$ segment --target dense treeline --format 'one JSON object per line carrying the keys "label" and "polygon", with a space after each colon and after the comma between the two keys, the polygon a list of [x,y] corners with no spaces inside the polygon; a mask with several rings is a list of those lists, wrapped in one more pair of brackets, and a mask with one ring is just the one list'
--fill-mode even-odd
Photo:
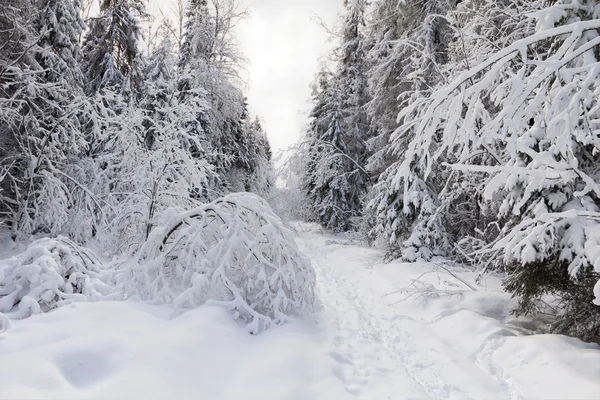
{"label": "dense treeline", "polygon": [[339,37],[341,43],[314,82],[314,104],[305,137],[291,166],[303,170],[300,185],[316,220],[335,231],[361,231],[369,242],[386,250],[389,257],[412,261],[443,257],[480,267],[482,271],[506,272],[505,288],[519,298],[518,313],[552,312],[557,318],[551,330],[594,340],[600,325],[600,283],[600,100],[600,6],[596,0],[479,0],[443,1],[349,0]]}
{"label": "dense treeline", "polygon": [[142,0],[100,0],[98,13],[84,21],[80,0],[7,0],[0,5],[0,226],[11,231],[12,239],[26,241],[36,235],[66,235],[81,244],[93,243],[111,253],[132,253],[147,239],[162,212],[168,208],[190,209],[232,192],[246,191],[264,195],[273,184],[269,143],[259,121],[250,119],[238,75],[243,60],[236,48],[231,29],[240,15],[233,0],[190,0],[178,19],[179,27],[170,22],[149,36],[142,34],[149,18]]}

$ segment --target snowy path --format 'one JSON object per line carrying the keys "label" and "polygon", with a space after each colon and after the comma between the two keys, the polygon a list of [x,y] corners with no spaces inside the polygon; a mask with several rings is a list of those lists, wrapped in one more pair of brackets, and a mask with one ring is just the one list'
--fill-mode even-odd
{"label": "snowy path", "polygon": [[[399,315],[381,299],[369,293],[368,288],[347,278],[342,271],[343,265],[328,262],[322,236],[307,233],[300,243],[304,251],[310,255],[318,275],[319,293],[330,317],[329,328],[336,351],[331,354],[340,366],[335,372],[351,395],[368,398],[413,399],[418,398],[467,400],[472,399],[520,399],[519,394],[495,371],[487,371],[478,365],[478,359],[484,361],[496,342],[482,348],[477,357],[469,359],[458,350],[448,345],[427,328],[427,324]],[[381,384],[380,380],[388,380],[387,384]]]}
{"label": "snowy path", "polygon": [[[429,266],[421,264],[382,264],[380,252],[351,245],[342,238],[325,235],[314,225],[298,224],[300,247],[311,258],[318,276],[318,291],[323,307],[319,313],[254,336],[249,335],[220,307],[201,307],[181,314],[168,307],[152,306],[137,302],[78,303],[15,323],[12,328],[0,334],[0,399],[145,399],[284,400],[555,400],[596,400],[600,398],[600,347],[557,335],[520,336],[507,313],[510,300],[492,278],[478,292],[466,291],[460,281],[438,272],[427,273]],[[415,280],[449,294],[422,298],[406,289]],[[464,270],[461,277],[472,281],[469,271]]]}
{"label": "snowy path", "polygon": [[[370,399],[427,399],[438,400],[501,399],[520,400],[524,398],[514,380],[493,357],[514,334],[497,321],[461,307],[447,309],[429,317],[419,318],[414,305],[407,308],[414,312],[403,314],[401,309],[388,306],[389,297],[381,290],[382,276],[377,272],[367,267],[379,261],[380,256],[377,252],[365,249],[346,249],[313,229],[304,229],[299,245],[311,258],[318,276],[318,291],[324,305],[330,339],[334,348],[331,357],[338,363],[333,372],[344,385],[347,392],[359,398]],[[571,394],[573,399],[595,398],[600,392],[599,385],[588,385],[588,394]],[[596,360],[596,369],[587,377],[593,380],[595,371],[600,371],[600,354],[591,352],[589,360]],[[465,323],[472,336],[461,337],[466,331],[457,329],[454,322]],[[532,398],[554,398],[547,389]],[[565,391],[553,395],[561,399]],[[362,279],[370,274],[376,279]]]}

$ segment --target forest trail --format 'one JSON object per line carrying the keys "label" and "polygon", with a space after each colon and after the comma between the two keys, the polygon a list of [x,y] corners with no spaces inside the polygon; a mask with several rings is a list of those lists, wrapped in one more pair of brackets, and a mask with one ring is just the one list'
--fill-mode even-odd
{"label": "forest trail", "polygon": [[[300,245],[304,252],[310,256],[317,273],[319,296],[323,303],[328,333],[334,349],[330,355],[337,363],[333,372],[344,385],[348,393],[358,398],[373,399],[430,399],[434,400],[451,399],[461,400],[490,399],[503,399],[518,400],[523,398],[510,381],[503,376],[501,370],[489,367],[486,360],[503,339],[501,335],[483,346],[475,353],[468,356],[436,334],[428,325],[435,321],[419,321],[410,316],[400,314],[387,304],[385,298],[375,294],[367,284],[356,280],[356,275],[343,273],[348,261],[335,256],[336,242],[309,228],[301,234]],[[373,261],[373,252],[366,250],[349,261],[364,266]]]}
{"label": "forest trail", "polygon": [[[322,305],[317,313],[252,336],[220,306],[203,306],[186,311],[134,301],[104,301],[66,305],[50,312],[11,322],[12,327],[0,334],[0,399],[119,399],[296,400],[554,400],[565,399],[590,400],[600,398],[600,346],[557,335],[523,335],[525,324],[509,316],[511,297],[499,289],[499,279],[492,277],[475,285],[474,272],[455,267],[452,275],[428,263],[383,263],[381,252],[356,245],[346,238],[325,233],[317,225],[296,223],[298,245],[312,261],[317,275],[317,292]],[[469,289],[463,282],[470,282],[476,290]]]}

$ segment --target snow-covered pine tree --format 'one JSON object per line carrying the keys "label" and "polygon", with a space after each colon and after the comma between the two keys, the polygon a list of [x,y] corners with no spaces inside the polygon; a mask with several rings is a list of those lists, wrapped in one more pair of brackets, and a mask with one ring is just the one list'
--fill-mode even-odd
{"label": "snow-covered pine tree", "polygon": [[397,116],[402,107],[419,98],[427,95],[435,85],[444,79],[443,65],[448,56],[448,44],[441,39],[451,32],[444,17],[450,8],[450,3],[435,1],[415,1],[407,2],[392,0],[382,0],[375,3],[371,13],[366,37],[369,49],[367,55],[369,90],[371,99],[367,108],[373,131],[378,134],[370,138],[368,144],[371,155],[366,166],[376,180],[383,171],[392,164],[395,158],[389,145],[389,138],[398,126]]}
{"label": "snow-covered pine tree", "polygon": [[335,231],[344,231],[356,227],[356,223],[362,207],[362,198],[369,186],[369,175],[364,169],[367,153],[365,143],[371,133],[366,110],[368,99],[363,29],[366,2],[361,0],[347,2],[347,12],[342,30],[342,43],[339,49],[339,58],[337,68],[333,76],[321,71],[318,77],[318,87],[315,96],[315,105],[311,114],[311,121],[306,135],[307,143],[307,166],[303,186],[305,192],[323,225]]}
{"label": "snow-covered pine tree", "polygon": [[[335,231],[344,231],[351,228],[350,219],[357,216],[357,210],[349,209],[350,200],[359,192],[352,187],[349,175],[363,173],[355,159],[346,153],[344,123],[344,117],[340,89],[336,86],[335,77],[331,77],[325,82],[321,73],[321,90],[316,93],[315,106],[310,116],[312,120],[306,134],[306,167],[302,186],[307,198],[324,226]],[[355,197],[354,205],[360,200]]]}
{"label": "snow-covered pine tree", "polygon": [[[184,126],[188,135],[197,137],[202,146],[189,148],[191,155],[197,159],[204,159],[209,156],[212,151],[212,146],[208,134],[210,100],[207,86],[210,55],[212,45],[211,40],[211,23],[207,0],[191,0],[187,5],[180,52],[178,61],[177,88],[178,103],[190,109],[200,105],[185,122]],[[216,187],[218,180],[216,174],[209,187],[210,193],[204,193],[210,198],[214,198],[215,194],[212,190]]]}
{"label": "snow-covered pine tree", "polygon": [[[372,135],[369,118],[367,114],[367,104],[370,100],[367,81],[366,48],[366,40],[363,33],[367,4],[366,0],[347,0],[346,4],[348,11],[343,29],[342,40],[338,70],[336,75],[341,92],[342,107],[346,115],[344,122],[347,138],[344,144],[348,150],[346,153],[356,160],[357,164],[363,166],[367,157],[365,143]],[[369,184],[368,177],[361,173],[353,175],[353,185],[361,195],[365,192]]]}
{"label": "snow-covered pine tree", "polygon": [[333,79],[332,75],[327,71],[323,70],[318,74],[312,87],[313,107],[309,116],[310,120],[309,124],[305,133],[305,140],[296,150],[292,161],[295,164],[287,166],[302,173],[303,175],[299,182],[302,190],[309,201],[313,205],[317,203],[318,199],[317,195],[324,180],[322,174],[324,170],[320,167],[321,161],[325,154],[331,152],[331,147],[325,146],[321,139],[322,134],[329,128],[329,123],[325,120],[333,103],[332,93],[333,89],[330,84]]}
{"label": "snow-covered pine tree", "polygon": [[[214,31],[213,22],[211,18],[207,0],[190,0],[187,5],[183,35],[179,58],[179,67],[182,71],[192,63],[194,67],[199,68],[201,64],[206,64],[203,69],[206,69],[211,56],[214,43]],[[184,76],[180,84],[191,88],[191,82],[192,76]]]}
{"label": "snow-covered pine tree", "polygon": [[139,107],[144,110],[146,117],[143,124],[145,131],[144,137],[146,146],[149,150],[153,149],[160,133],[157,125],[170,116],[164,114],[164,107],[178,100],[173,98],[176,90],[176,57],[173,51],[173,44],[169,36],[165,36],[149,56],[143,72],[144,82],[143,96],[140,100]]}
{"label": "snow-covered pine tree", "polygon": [[232,0],[213,1],[210,6],[206,0],[192,0],[188,5],[182,48],[179,63],[181,73],[179,86],[182,102],[203,102],[210,105],[197,115],[197,123],[190,125],[190,129],[197,132],[203,131],[208,139],[208,145],[205,151],[206,157],[215,169],[216,175],[210,186],[211,198],[240,188],[232,179],[237,181],[237,170],[241,168],[247,171],[248,149],[246,133],[247,104],[244,95],[234,82],[241,60],[235,50],[231,30],[235,19],[240,17],[235,11],[236,2]]}
{"label": "snow-covered pine tree", "polygon": [[397,127],[396,118],[400,108],[398,101],[402,88],[402,71],[407,61],[406,57],[396,57],[393,51],[397,48],[395,44],[408,29],[402,26],[402,14],[400,10],[400,3],[395,0],[382,0],[374,3],[366,36],[369,49],[367,56],[369,90],[371,98],[367,109],[373,129],[377,133],[366,142],[370,153],[367,165],[367,169],[376,181],[381,173],[394,161],[388,143],[390,135]]}
{"label": "snow-covered pine tree", "polygon": [[81,16],[81,7],[80,0],[44,0],[38,4],[39,11],[34,20],[35,29],[40,35],[38,44],[40,48],[37,57],[40,64],[46,72],[46,79],[52,82],[64,81],[75,91],[74,95],[79,96],[84,83],[83,76],[79,65],[82,55],[79,43],[79,38],[86,25]]}
{"label": "snow-covered pine tree", "polygon": [[[447,75],[452,77],[471,69],[483,62],[498,50],[506,47],[517,41],[533,34],[535,30],[535,23],[529,15],[543,7],[544,2],[536,0],[508,1],[478,0],[468,0],[459,3],[449,11],[446,17],[453,30],[453,39],[449,45],[449,61],[446,65]],[[454,247],[461,259],[468,262],[472,261],[468,255],[473,249],[494,238],[498,232],[498,223],[502,223],[497,220],[499,203],[482,201],[486,177],[484,173],[453,171],[444,182],[444,189],[438,193],[440,203],[444,205],[442,212],[446,229],[451,241],[459,245]],[[474,154],[471,163],[482,165],[495,165],[497,161],[492,154],[502,151],[496,147],[493,151]],[[440,163],[446,162],[451,163],[455,161],[456,154],[449,150],[439,157]],[[484,108],[493,109],[494,105],[490,98],[483,98],[482,103]],[[535,49],[540,55],[543,51],[540,45]],[[506,79],[513,73],[509,70]]]}
{"label": "snow-covered pine tree", "polygon": [[267,135],[263,129],[259,118],[255,118],[249,125],[247,129],[250,156],[249,163],[250,168],[246,178],[245,191],[254,193],[264,198],[269,198],[271,191],[275,184],[275,173],[272,161],[272,153]]}

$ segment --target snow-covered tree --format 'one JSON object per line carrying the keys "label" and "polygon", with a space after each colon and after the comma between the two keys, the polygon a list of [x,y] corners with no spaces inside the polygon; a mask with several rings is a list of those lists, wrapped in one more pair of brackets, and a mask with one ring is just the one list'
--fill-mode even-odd
{"label": "snow-covered tree", "polygon": [[102,268],[99,258],[91,251],[76,244],[67,238],[59,236],[55,239],[47,238],[40,239],[30,244],[24,252],[8,260],[3,260],[0,269],[0,312],[9,314],[14,318],[25,318],[31,315],[49,311],[63,305],[79,301],[92,301],[108,298],[119,298],[112,285],[112,273]]}
{"label": "snow-covered tree", "polygon": [[292,317],[315,311],[315,275],[309,260],[300,253],[292,235],[264,200],[252,194],[239,193],[229,195],[183,213],[177,213],[173,210],[166,211],[159,228],[154,231],[136,256],[137,265],[123,276],[127,293],[160,303],[169,302],[186,307],[195,307],[206,303],[222,305],[230,309],[234,317],[248,324],[247,329],[254,334],[287,321]]}
{"label": "snow-covered tree", "polygon": [[197,123],[189,125],[192,131],[204,133],[209,141],[205,151],[206,157],[215,168],[216,178],[211,184],[212,196],[232,191],[237,182],[231,182],[231,174],[237,177],[239,168],[247,170],[247,165],[249,154],[246,126],[247,110],[246,100],[241,90],[236,86],[237,74],[242,60],[235,49],[232,37],[232,30],[236,20],[243,16],[236,11],[237,3],[233,0],[216,0],[209,3],[205,0],[195,0],[188,3],[182,48],[179,61],[179,67],[181,74],[179,78],[179,86],[182,102],[205,102],[210,106],[198,112]]}
{"label": "snow-covered tree", "polygon": [[33,4],[26,2],[2,7],[0,22],[5,39],[2,52],[4,56],[0,64],[0,79],[2,83],[0,91],[0,135],[3,144],[0,156],[0,198],[3,222],[11,228],[14,237],[27,237],[34,232],[58,234],[67,220],[68,211],[72,205],[71,191],[67,185],[73,181],[66,172],[75,158],[87,148],[80,124],[78,104],[82,93],[82,80],[76,61],[79,56],[77,41],[83,25],[79,16],[77,4],[69,0],[49,0]]}
{"label": "snow-covered tree", "polygon": [[143,0],[101,0],[100,5],[100,15],[91,19],[83,48],[84,57],[82,67],[86,80],[86,91],[90,96],[104,89],[109,89],[130,95],[136,96],[142,83],[142,77],[141,70],[143,66],[142,56],[138,44],[140,37],[139,19],[146,15]]}
{"label": "snow-covered tree", "polygon": [[248,126],[246,130],[248,138],[249,157],[244,189],[244,191],[254,193],[264,198],[268,198],[270,193],[274,186],[275,174],[272,162],[272,154],[268,138],[259,119],[255,118]]}
{"label": "snow-covered tree", "polygon": [[173,44],[169,36],[164,36],[154,51],[149,56],[143,72],[144,78],[144,85],[139,105],[144,111],[146,117],[143,124],[145,131],[144,135],[146,147],[149,149],[154,149],[154,144],[160,134],[156,125],[170,116],[164,113],[164,107],[177,101],[174,97],[176,89],[176,56],[173,50]]}
{"label": "snow-covered tree", "polygon": [[337,69],[333,75],[323,72],[319,73],[311,120],[306,137],[308,150],[305,176],[303,184],[303,188],[323,225],[335,231],[344,231],[356,227],[356,219],[359,215],[362,207],[362,198],[369,186],[369,177],[364,167],[367,155],[365,143],[371,133],[366,107],[368,100],[363,29],[366,2],[358,0],[348,3],[342,33],[342,44],[339,49],[339,59]]}
{"label": "snow-covered tree", "polygon": [[[436,86],[446,80],[446,67],[449,57],[448,53],[452,31],[445,16],[453,5],[447,2],[431,1],[401,2],[382,1],[375,5],[370,32],[371,47],[369,53],[369,88],[373,98],[369,104],[369,113],[372,123],[378,134],[370,139],[368,143],[371,154],[366,168],[379,180],[369,192],[362,227],[370,240],[385,248],[391,257],[402,257],[411,261],[420,258],[429,259],[434,256],[448,254],[449,240],[441,220],[440,205],[435,189],[410,168],[401,167],[411,135],[394,136],[400,110],[429,96]],[[403,190],[409,191],[409,195],[403,197]]]}
{"label": "snow-covered tree", "polygon": [[[310,116],[312,120],[306,135],[306,168],[302,185],[303,190],[323,225],[333,230],[342,231],[350,228],[350,218],[355,217],[357,210],[350,210],[346,207],[348,199],[358,194],[348,182],[348,174],[354,174],[363,173],[356,167],[356,161],[344,152],[344,144],[343,115],[339,90],[332,82],[334,78],[327,79],[322,77],[320,91],[316,93],[315,106]],[[350,170],[345,173],[344,167]],[[355,198],[355,203],[360,200]]]}
{"label": "snow-covered tree", "polygon": [[[212,50],[214,42],[214,28],[212,19],[210,13],[207,0],[190,0],[187,5],[187,8],[180,54],[179,65],[182,69],[191,64],[196,64],[193,66],[198,67],[200,63],[207,65],[212,56]],[[185,80],[182,84],[186,84]],[[189,79],[192,77],[185,77]]]}
{"label": "snow-covered tree", "polygon": [[393,156],[388,139],[397,127],[397,116],[401,108],[421,97],[427,96],[435,85],[445,79],[443,66],[448,58],[448,47],[451,43],[451,32],[445,17],[451,6],[451,2],[429,1],[410,1],[382,0],[375,3],[371,13],[367,38],[368,46],[367,58],[370,99],[368,111],[373,131],[378,134],[370,138],[368,143],[371,154],[367,166],[376,179],[398,156],[398,149]]}
{"label": "snow-covered tree", "polygon": [[85,26],[81,16],[81,7],[80,0],[44,0],[39,5],[39,10],[34,20],[34,30],[40,34],[38,45],[40,49],[36,55],[39,63],[46,72],[46,80],[53,82],[65,80],[77,96],[83,87],[83,76],[79,64],[82,54],[78,40]]}
{"label": "snow-covered tree", "polygon": [[[600,43],[598,32],[598,5],[562,1],[531,15],[537,22],[535,33],[516,41],[465,69],[448,84],[433,92],[429,98],[410,104],[401,111],[399,118],[405,122],[394,135],[393,140],[407,135],[412,138],[405,156],[393,174],[403,205],[410,204],[414,195],[413,182],[424,182],[439,202],[438,213],[451,208],[456,196],[446,188],[456,176],[479,177],[482,201],[499,204],[494,224],[497,233],[495,240],[487,241],[484,236],[470,255],[473,259],[504,268],[509,273],[506,288],[521,298],[520,312],[532,312],[541,306],[541,295],[554,293],[562,302],[556,329],[590,339],[595,332],[598,309],[593,306],[592,282],[598,278],[594,271],[595,259],[589,255],[590,240],[595,243],[594,229],[598,199],[597,152],[598,86],[600,82],[597,48]],[[382,206],[381,213],[390,211]]]}

